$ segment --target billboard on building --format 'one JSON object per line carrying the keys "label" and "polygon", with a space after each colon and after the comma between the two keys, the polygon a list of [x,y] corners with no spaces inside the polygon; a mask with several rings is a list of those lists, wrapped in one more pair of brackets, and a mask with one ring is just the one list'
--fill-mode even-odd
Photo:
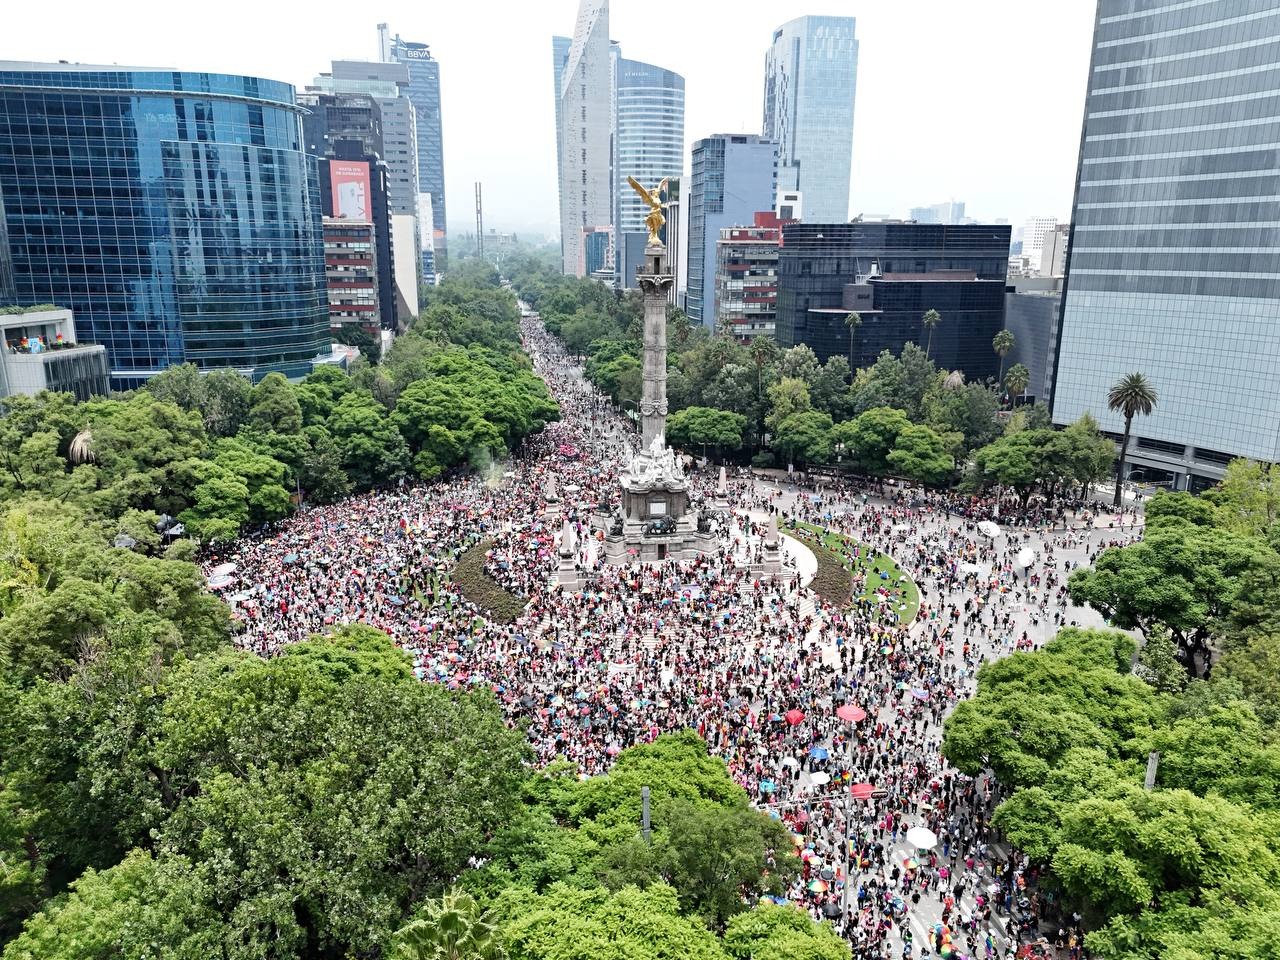
{"label": "billboard on building", "polygon": [[329,167],[334,217],[365,221],[371,220],[371,184],[369,163],[360,161],[334,160],[329,161]]}

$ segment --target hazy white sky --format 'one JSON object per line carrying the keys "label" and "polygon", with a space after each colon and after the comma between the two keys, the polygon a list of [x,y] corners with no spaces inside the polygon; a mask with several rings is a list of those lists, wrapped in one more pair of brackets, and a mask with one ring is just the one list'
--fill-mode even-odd
{"label": "hazy white sky", "polygon": [[[1094,12],[1093,0],[674,0],[611,0],[611,34],[626,56],[671,68],[686,77],[686,173],[689,145],[708,133],[760,131],[764,54],[774,28],[803,13],[856,16],[859,51],[850,212],[902,216],[912,206],[954,199],[966,201],[968,215],[981,219],[1007,218],[1016,225],[1032,215],[1070,216]],[[451,232],[474,224],[473,182],[484,181],[485,227],[553,232],[558,225],[550,36],[573,32],[578,0],[371,0],[361,3],[326,0],[230,0],[193,4],[154,0],[61,0],[5,4],[0,59],[64,60],[245,73],[305,85],[334,58],[376,57],[376,23],[384,21],[407,39],[427,42],[441,65],[447,196]]]}

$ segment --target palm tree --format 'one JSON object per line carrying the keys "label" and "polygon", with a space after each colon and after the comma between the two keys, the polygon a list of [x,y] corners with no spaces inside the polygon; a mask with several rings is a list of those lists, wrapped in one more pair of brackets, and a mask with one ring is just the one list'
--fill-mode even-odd
{"label": "palm tree", "polygon": [[1015,345],[1015,338],[1013,333],[1007,329],[1003,329],[993,337],[993,349],[1000,358],[1000,371],[998,380],[1003,381],[1004,377],[1004,360]]}
{"label": "palm tree", "polygon": [[856,312],[851,312],[845,317],[844,322],[849,332],[849,363],[851,374],[851,379],[856,369],[853,353],[853,344],[854,332],[861,325],[862,321],[860,315]]}
{"label": "palm tree", "polygon": [[942,319],[939,313],[933,309],[929,309],[924,315],[922,319],[923,325],[928,331],[928,340],[926,350],[926,357],[931,359],[931,349],[934,330],[938,325]]}
{"label": "palm tree", "polygon": [[470,895],[452,889],[438,900],[427,901],[421,916],[401,928],[394,935],[389,954],[390,960],[503,960],[505,954],[498,940],[497,928],[489,916]]}
{"label": "palm tree", "polygon": [[96,452],[94,448],[94,439],[90,429],[87,425],[86,427],[76,434],[69,445],[69,459],[71,463],[76,465],[96,462]]}
{"label": "palm tree", "polygon": [[674,342],[681,347],[686,345],[692,333],[692,325],[686,313],[678,308],[669,308],[668,328],[672,333]]}
{"label": "palm tree", "polygon": [[1136,414],[1150,415],[1158,401],[1157,391],[1143,373],[1134,373],[1125,375],[1113,385],[1108,395],[1108,406],[1111,411],[1121,413],[1125,420],[1124,434],[1117,460],[1117,471],[1113,507],[1120,507],[1122,499],[1122,485],[1125,475],[1125,464],[1133,419]]}
{"label": "palm tree", "polygon": [[757,371],[757,391],[756,404],[758,416],[756,427],[756,439],[758,443],[762,441],[764,433],[763,370],[767,365],[775,361],[779,352],[776,342],[770,337],[757,335],[751,339],[749,349],[749,353]]}
{"label": "palm tree", "polygon": [[1017,400],[1025,391],[1029,383],[1030,375],[1027,367],[1019,363],[1010,368],[1005,377],[1005,382],[1010,398],[1010,405],[1015,406]]}

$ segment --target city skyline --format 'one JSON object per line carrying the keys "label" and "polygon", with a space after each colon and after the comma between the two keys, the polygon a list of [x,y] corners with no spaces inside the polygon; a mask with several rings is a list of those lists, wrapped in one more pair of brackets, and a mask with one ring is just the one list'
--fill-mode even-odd
{"label": "city skyline", "polygon": [[[822,0],[787,10],[761,1],[732,4],[715,0],[683,9],[681,23],[656,31],[648,9],[632,0],[613,0],[610,32],[629,58],[659,64],[686,77],[685,164],[694,141],[719,132],[760,133],[765,56],[774,30],[797,15],[845,15],[857,18],[860,43],[851,212],[905,214],[925,198],[964,196],[970,217],[1019,223],[1034,215],[1053,214],[1065,221],[1071,201],[1093,18],[1092,5],[1029,4],[1014,17],[993,3],[982,30],[974,29],[973,11],[932,2],[922,4],[931,29],[920,32],[921,5],[907,12]],[[426,43],[442,66],[441,88],[448,206],[455,210],[450,229],[466,231],[472,224],[473,181],[485,182],[486,223],[506,229],[554,234],[558,221],[551,71],[546,52],[553,34],[566,32],[576,18],[577,0],[552,0],[536,5],[498,1],[481,21],[475,8],[424,14],[403,3],[382,4],[357,20],[321,3],[315,18],[230,0],[225,17],[178,44],[146,11],[160,5],[141,2],[127,22],[89,4],[71,3],[56,33],[44,28],[38,9],[12,10],[0,58],[172,66],[191,71],[244,73],[304,86],[333,59],[377,60],[376,24],[387,20],[399,34]],[[1006,103],[1015,78],[1035,68],[1045,78],[1034,103],[1018,107],[1018,123],[981,122],[982,151],[946,149],[972,138],[984,104]],[[954,57],[959,40],[967,64],[962,76],[948,75],[945,97],[938,94],[937,69],[903,68],[906,62]],[[246,33],[237,11],[252,15],[255,29]],[[910,105],[909,134],[903,135],[904,102]],[[1053,57],[1054,70],[1036,67]]]}

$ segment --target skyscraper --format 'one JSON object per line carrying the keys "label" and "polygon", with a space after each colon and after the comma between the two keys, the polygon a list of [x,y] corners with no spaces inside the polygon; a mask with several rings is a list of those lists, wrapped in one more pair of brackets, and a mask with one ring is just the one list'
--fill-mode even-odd
{"label": "skyscraper", "polygon": [[301,377],[330,349],[319,188],[315,161],[304,152],[300,113],[292,85],[258,78],[149,68],[0,62],[0,257],[0,276],[11,277],[12,294],[20,304],[52,303],[74,310],[79,339],[107,346],[114,387],[132,388],[169,366],[191,361],[203,369],[233,367],[257,378],[273,371]]}
{"label": "skyscraper", "polygon": [[[608,0],[581,0],[575,31],[565,60],[553,65],[560,74],[557,110],[558,171],[563,272],[580,276],[585,275],[584,235],[610,229],[613,221],[612,140],[614,99],[609,38]],[[553,54],[564,45],[553,38]]]}
{"label": "skyscraper", "polygon": [[[619,286],[630,287],[635,284],[635,267],[640,264],[648,232],[643,222],[649,209],[627,182],[627,176],[633,176],[647,187],[653,187],[665,178],[679,177],[683,170],[685,84],[682,76],[664,68],[623,58],[615,44],[616,120],[615,147],[615,226],[619,256]],[[628,249],[636,251],[634,256],[626,259],[621,253]]]}
{"label": "skyscraper", "polygon": [[[433,223],[430,246],[435,250],[436,269],[443,269],[447,254],[447,233],[440,86],[440,64],[432,56],[427,44],[403,40],[398,34],[388,38],[386,23],[378,26],[381,59],[403,63],[408,68],[409,78],[407,96],[415,111],[418,181],[419,191],[430,194]],[[427,246],[427,238],[424,234],[423,243]]]}
{"label": "skyscraper", "polygon": [[752,225],[756,212],[773,209],[777,175],[777,145],[771,141],[756,135],[738,134],[717,134],[694,143],[688,202],[689,223],[687,313],[691,319],[713,326],[716,318],[715,297],[716,253],[721,228]]}
{"label": "skyscraper", "polygon": [[802,192],[805,219],[817,222],[844,222],[848,220],[853,122],[858,50],[854,17],[804,16],[788,22],[776,30],[766,56],[763,136],[778,143],[778,189]]}
{"label": "skyscraper", "polygon": [[[626,182],[629,174],[649,187],[683,172],[684,78],[665,68],[623,58],[618,44],[608,41],[608,0],[583,0],[574,39],[553,35],[552,44],[564,271],[581,275],[606,246],[613,259],[607,266],[624,287],[631,284],[647,234],[642,224],[648,210]],[[598,212],[601,176],[608,187],[606,217]],[[591,254],[584,254],[583,237],[590,235]],[[602,50],[606,59],[602,66],[596,59]]]}
{"label": "skyscraper", "polygon": [[408,67],[400,62],[333,61],[331,74],[318,76],[308,92],[363,94],[373,97],[380,110],[383,147],[382,156],[388,167],[388,203],[390,211],[394,284],[397,297],[395,314],[397,325],[408,324],[419,312],[418,279],[421,246],[431,240],[419,235],[417,219],[419,204],[416,115],[414,106],[408,97],[410,78]]}
{"label": "skyscraper", "polygon": [[1160,395],[1153,414],[1134,420],[1130,464],[1192,489],[1214,481],[1233,456],[1280,462],[1280,272],[1280,176],[1275,153],[1280,109],[1280,3],[1225,0],[1135,10],[1130,0],[1101,0],[1098,6],[1073,215],[1052,410],[1055,423],[1070,423],[1087,410],[1105,430],[1121,434],[1124,421],[1106,407],[1109,388],[1126,373],[1144,373]]}
{"label": "skyscraper", "polygon": [[389,198],[393,214],[416,216],[418,179],[416,116],[414,107],[408,96],[410,81],[408,68],[404,64],[363,61],[333,61],[331,74],[318,76],[309,90],[336,93],[362,93],[373,97],[379,106],[382,120],[383,158],[387,163],[390,173]]}

